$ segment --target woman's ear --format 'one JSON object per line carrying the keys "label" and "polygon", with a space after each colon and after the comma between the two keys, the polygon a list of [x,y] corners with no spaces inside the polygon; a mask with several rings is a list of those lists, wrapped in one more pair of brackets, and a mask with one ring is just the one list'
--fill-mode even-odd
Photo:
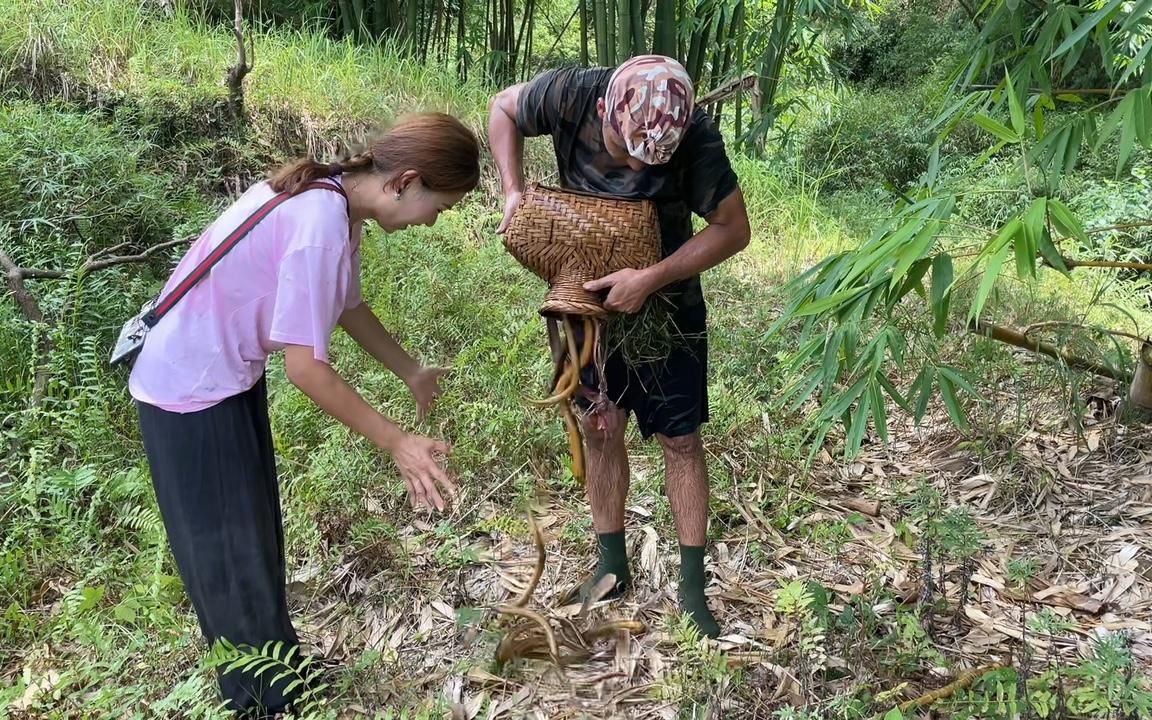
{"label": "woman's ear", "polygon": [[399,174],[395,180],[395,192],[400,193],[405,192],[413,183],[419,179],[419,175],[416,170],[409,169]]}

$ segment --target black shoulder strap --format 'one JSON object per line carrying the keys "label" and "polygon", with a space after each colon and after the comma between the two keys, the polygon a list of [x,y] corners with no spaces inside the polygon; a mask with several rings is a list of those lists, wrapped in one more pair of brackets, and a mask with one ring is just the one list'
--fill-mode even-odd
{"label": "black shoulder strap", "polygon": [[[213,251],[198,264],[196,268],[143,318],[143,322],[151,329],[188,291],[206,275],[208,271],[262,220],[281,203],[294,196],[288,193],[278,193],[267,201],[234,229]],[[343,188],[337,183],[311,182],[299,192],[316,189],[322,189],[340,193],[347,200],[347,196]]]}

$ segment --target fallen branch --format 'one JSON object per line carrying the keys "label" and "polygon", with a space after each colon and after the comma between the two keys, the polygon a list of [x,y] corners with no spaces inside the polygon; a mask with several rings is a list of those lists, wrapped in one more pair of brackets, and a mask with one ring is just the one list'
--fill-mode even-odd
{"label": "fallen branch", "polygon": [[[25,319],[32,323],[51,327],[54,323],[45,317],[38,301],[28,289],[25,281],[32,279],[61,279],[89,274],[115,266],[148,261],[161,251],[187,243],[194,238],[182,238],[164,242],[147,248],[141,252],[129,255],[112,255],[128,247],[132,243],[123,243],[94,252],[80,267],[69,271],[22,267],[0,246],[0,266],[5,272],[7,287]],[[54,347],[48,333],[43,333],[36,351],[34,380],[30,403],[33,408],[40,406],[47,392],[49,376],[49,360]]]}
{"label": "fallen branch", "polygon": [[1081,261],[1068,258],[1062,258],[1066,267],[1070,270],[1080,267],[1111,268],[1128,269],[1144,272],[1152,271],[1152,264],[1117,261]]}
{"label": "fallen branch", "polygon": [[956,693],[969,687],[982,676],[988,673],[1005,667],[1004,663],[992,663],[992,664],[963,672],[954,681],[943,687],[901,704],[899,708],[902,714],[912,709],[923,708],[950,697]]}
{"label": "fallen branch", "polygon": [[839,501],[844,507],[858,512],[871,517],[879,517],[881,510],[881,503],[878,501],[873,501],[860,498],[847,498]]}
{"label": "fallen branch", "polygon": [[696,104],[701,107],[705,107],[709,105],[724,101],[741,91],[751,91],[756,89],[758,77],[755,73],[750,73],[741,77],[735,78],[712,90],[698,99]]}
{"label": "fallen branch", "polygon": [[0,247],[0,265],[5,270],[8,287],[26,319],[33,322],[44,322],[44,317],[37,301],[28,291],[24,281],[29,276],[28,269],[19,267],[4,250]]}
{"label": "fallen branch", "polygon": [[969,327],[969,332],[1048,356],[1060,360],[1070,367],[1122,382],[1131,382],[1132,374],[1120,369],[1116,369],[1093,361],[1076,357],[1050,344],[1031,339],[1017,331],[975,320]]}
{"label": "fallen branch", "polygon": [[[38,324],[45,324],[45,318],[39,304],[27,289],[24,280],[23,268],[19,267],[4,250],[0,247],[0,265],[5,271],[8,286],[27,321]],[[41,335],[37,349],[36,366],[30,403],[33,408],[40,407],[47,392],[49,371],[49,358],[54,345],[46,332]]]}
{"label": "fallen branch", "polygon": [[247,49],[243,32],[243,0],[234,0],[234,16],[233,31],[237,44],[237,62],[229,68],[226,77],[225,84],[228,89],[228,105],[232,115],[232,121],[239,125],[243,123],[245,116],[244,105],[243,80],[252,68],[251,56],[255,54]]}
{"label": "fallen branch", "polygon": [[1073,327],[1086,330],[1091,330],[1105,334],[1129,338],[1142,343],[1145,342],[1145,338],[1126,332],[1086,325],[1073,321],[1064,321],[1056,320],[1054,321],[1045,321],[1032,324],[1025,328],[1022,333],[1025,337],[1029,336],[1035,331],[1051,327]]}
{"label": "fallen branch", "polygon": [[1148,221],[1144,221],[1128,223],[1124,223],[1095,228],[1086,229],[1084,234],[1094,234],[1119,230],[1125,230],[1152,227],[1152,220]]}
{"label": "fallen branch", "polygon": [[124,243],[105,250],[99,251],[88,258],[83,265],[73,271],[50,270],[30,268],[17,268],[23,279],[61,279],[74,275],[84,275],[119,265],[146,262],[160,252],[190,242],[191,238],[182,238],[164,242],[150,247],[137,254],[104,257],[110,253],[127,247],[130,243]]}

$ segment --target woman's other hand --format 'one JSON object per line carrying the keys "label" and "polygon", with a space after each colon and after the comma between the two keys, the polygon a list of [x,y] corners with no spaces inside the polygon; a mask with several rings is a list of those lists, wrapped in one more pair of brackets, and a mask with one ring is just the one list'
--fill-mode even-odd
{"label": "woman's other hand", "polygon": [[397,443],[391,453],[400,471],[408,490],[410,500],[414,508],[421,506],[435,507],[439,511],[443,511],[447,506],[444,496],[453,497],[457,489],[441,465],[441,459],[446,457],[450,449],[446,443],[417,435],[407,434]]}

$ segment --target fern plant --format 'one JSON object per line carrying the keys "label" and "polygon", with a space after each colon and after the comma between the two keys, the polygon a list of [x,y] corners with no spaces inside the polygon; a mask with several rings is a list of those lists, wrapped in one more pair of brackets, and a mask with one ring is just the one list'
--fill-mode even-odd
{"label": "fern plant", "polygon": [[324,704],[324,693],[329,687],[329,683],[321,681],[323,677],[323,669],[313,656],[300,656],[298,646],[287,647],[283,641],[269,641],[259,648],[235,645],[226,639],[220,637],[214,644],[206,659],[209,666],[221,669],[225,673],[240,670],[260,678],[271,676],[269,684],[275,686],[285,683],[280,691],[286,696],[299,691],[294,707],[296,714],[302,717],[312,717],[321,710]]}

